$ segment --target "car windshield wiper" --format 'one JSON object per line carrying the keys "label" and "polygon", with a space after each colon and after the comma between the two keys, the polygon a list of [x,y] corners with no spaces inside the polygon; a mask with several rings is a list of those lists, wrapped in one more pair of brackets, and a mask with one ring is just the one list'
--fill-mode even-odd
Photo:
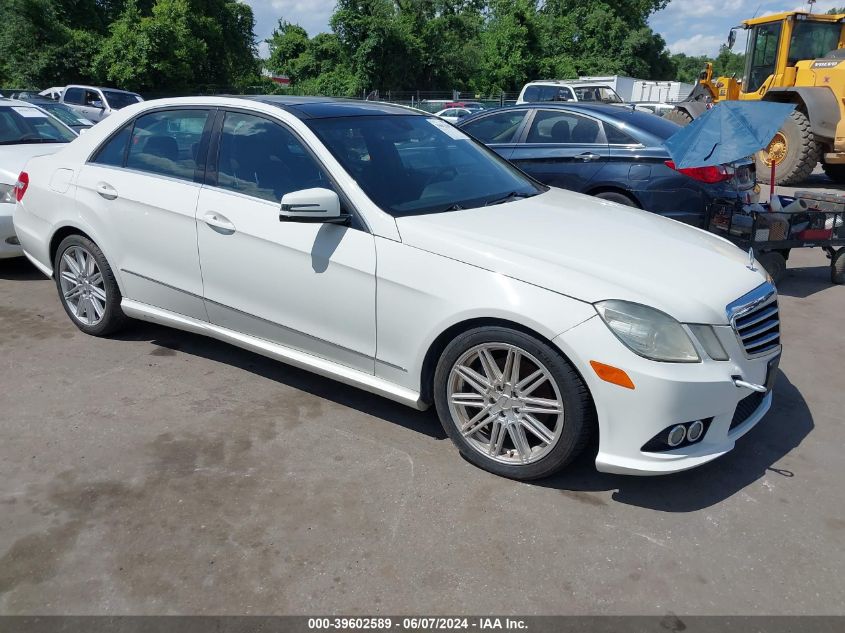
{"label": "car windshield wiper", "polygon": [[61,140],[55,139],[51,139],[39,138],[37,139],[24,139],[4,141],[0,141],[0,145],[21,145],[28,144],[51,143],[58,143],[67,142]]}
{"label": "car windshield wiper", "polygon": [[445,212],[462,210],[466,207],[464,207],[457,203],[455,203],[443,208],[438,210],[437,212]]}
{"label": "car windshield wiper", "polygon": [[502,197],[486,202],[484,206],[488,206],[506,203],[519,199],[528,198],[538,194],[535,193],[517,192],[513,191]]}

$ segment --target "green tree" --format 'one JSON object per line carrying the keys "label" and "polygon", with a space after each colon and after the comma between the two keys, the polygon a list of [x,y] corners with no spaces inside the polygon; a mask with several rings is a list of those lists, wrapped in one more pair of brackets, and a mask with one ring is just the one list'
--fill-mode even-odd
{"label": "green tree", "polygon": [[665,0],[630,0],[612,1],[598,0],[586,3],[575,0],[547,0],[541,10],[543,29],[544,54],[541,66],[544,75],[567,78],[583,75],[620,74],[655,79],[670,79],[674,69],[662,38],[651,30],[647,22],[649,14],[666,6]]}
{"label": "green tree", "polygon": [[712,61],[706,56],[689,56],[683,53],[679,53],[671,56],[672,63],[675,68],[674,79],[687,83],[694,83],[698,81],[699,74],[702,72],[707,62]]}
{"label": "green tree", "polygon": [[542,31],[537,9],[536,0],[495,0],[490,3],[488,21],[481,37],[482,57],[481,65],[482,77],[480,88],[486,91],[514,91],[528,81],[537,77],[542,49]]}
{"label": "green tree", "polygon": [[744,72],[745,62],[745,58],[744,54],[732,52],[726,45],[722,45],[716,58],[713,60],[715,76],[734,76],[741,78]]}
{"label": "green tree", "polygon": [[196,71],[206,51],[204,42],[194,37],[191,31],[191,8],[188,0],[157,0],[150,16],[142,16],[134,0],[130,0],[118,20],[111,25],[111,33],[104,43],[95,60],[95,66],[99,75],[109,82],[128,89],[143,91],[183,90],[189,88],[195,81]]}

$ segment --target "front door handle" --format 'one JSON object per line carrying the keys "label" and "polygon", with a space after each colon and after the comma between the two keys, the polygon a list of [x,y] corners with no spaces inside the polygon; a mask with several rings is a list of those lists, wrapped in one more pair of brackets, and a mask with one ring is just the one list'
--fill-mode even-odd
{"label": "front door handle", "polygon": [[203,219],[206,224],[214,228],[229,232],[235,232],[235,225],[220,213],[213,211],[209,211],[204,214]]}
{"label": "front door handle", "polygon": [[586,153],[578,154],[577,158],[585,162],[597,161],[601,158],[600,155],[590,152],[584,152]]}
{"label": "front door handle", "polygon": [[103,182],[99,182],[95,187],[96,192],[105,199],[109,200],[113,200],[118,197],[118,193],[116,189],[107,183]]}

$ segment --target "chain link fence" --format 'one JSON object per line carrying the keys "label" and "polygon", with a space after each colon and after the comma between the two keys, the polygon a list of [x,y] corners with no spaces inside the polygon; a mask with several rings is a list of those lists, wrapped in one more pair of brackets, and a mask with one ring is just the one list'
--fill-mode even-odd
{"label": "chain link fence", "polygon": [[[380,101],[408,106],[433,113],[445,108],[447,103],[464,102],[480,103],[485,109],[513,105],[516,101],[519,93],[508,93],[504,92],[490,95],[482,95],[454,90],[436,91],[391,91],[372,90],[363,92],[353,97],[361,100]],[[305,91],[297,90],[295,86],[284,86],[268,82],[260,85],[241,87],[206,85],[196,86],[193,90],[158,92],[140,92],[145,100],[186,96],[223,95],[253,95],[272,94],[298,96],[317,96],[349,98],[349,95],[333,94],[316,94]],[[7,97],[23,90],[29,92],[39,92],[31,88],[0,88],[0,95]]]}

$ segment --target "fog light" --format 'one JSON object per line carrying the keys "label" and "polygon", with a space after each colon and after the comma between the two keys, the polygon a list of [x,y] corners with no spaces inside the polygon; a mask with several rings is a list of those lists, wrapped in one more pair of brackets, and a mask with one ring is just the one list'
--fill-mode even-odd
{"label": "fog light", "polygon": [[680,445],[684,440],[686,436],[686,430],[685,426],[681,425],[677,425],[671,429],[667,437],[667,441],[668,445],[672,447],[676,447]]}
{"label": "fog light", "polygon": [[15,246],[21,245],[17,237],[16,236],[13,236],[9,237],[5,240],[7,244]]}
{"label": "fog light", "polygon": [[697,420],[690,424],[687,430],[686,436],[689,442],[695,442],[699,440],[702,436],[704,431],[704,424],[701,420]]}

